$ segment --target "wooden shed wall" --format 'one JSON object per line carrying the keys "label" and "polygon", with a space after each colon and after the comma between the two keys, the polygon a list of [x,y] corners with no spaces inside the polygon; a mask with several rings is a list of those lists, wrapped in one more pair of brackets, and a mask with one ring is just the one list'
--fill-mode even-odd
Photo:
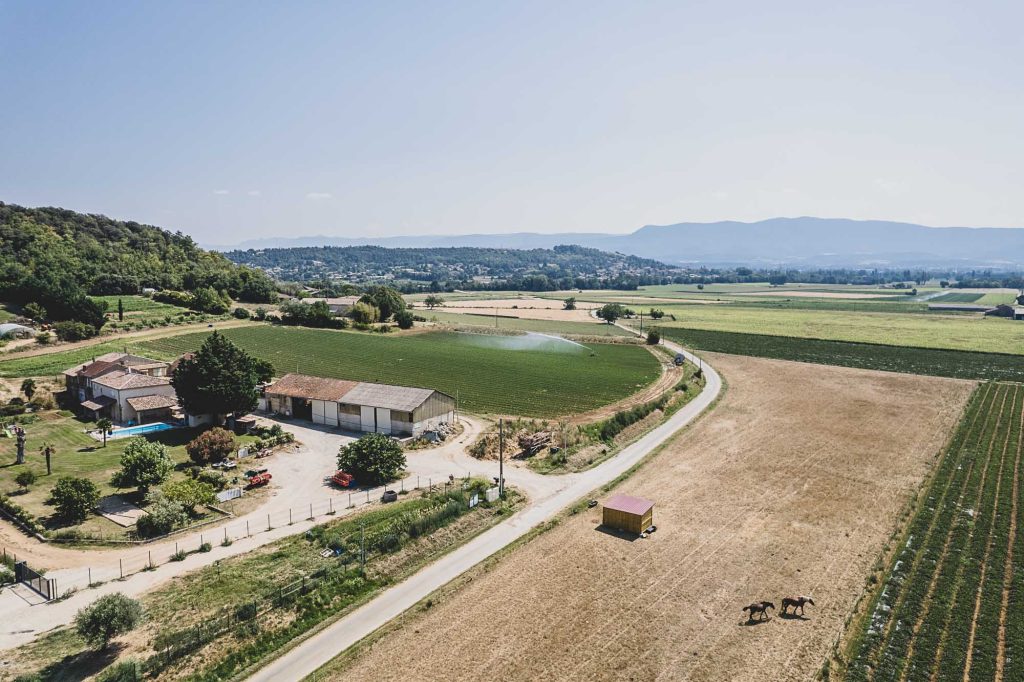
{"label": "wooden shed wall", "polygon": [[619,529],[628,532],[634,533],[638,535],[651,525],[653,521],[653,508],[642,515],[634,514],[604,507],[603,512],[602,524],[607,526]]}

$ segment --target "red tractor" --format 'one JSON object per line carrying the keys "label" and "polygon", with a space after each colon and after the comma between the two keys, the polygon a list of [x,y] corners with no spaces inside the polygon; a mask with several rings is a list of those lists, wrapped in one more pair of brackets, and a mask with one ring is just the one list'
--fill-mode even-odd
{"label": "red tractor", "polygon": [[345,472],[342,470],[338,470],[332,475],[331,480],[333,483],[343,488],[354,487],[355,483],[353,475]]}
{"label": "red tractor", "polygon": [[247,488],[253,488],[263,486],[268,484],[272,478],[272,476],[269,472],[265,472],[258,473],[248,479],[248,483]]}

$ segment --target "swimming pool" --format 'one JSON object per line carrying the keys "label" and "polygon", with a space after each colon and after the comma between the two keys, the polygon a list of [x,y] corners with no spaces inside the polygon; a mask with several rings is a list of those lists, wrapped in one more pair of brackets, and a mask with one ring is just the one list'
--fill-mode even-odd
{"label": "swimming pool", "polygon": [[113,429],[109,437],[112,438],[134,436],[163,431],[176,428],[174,425],[161,422],[150,423]]}

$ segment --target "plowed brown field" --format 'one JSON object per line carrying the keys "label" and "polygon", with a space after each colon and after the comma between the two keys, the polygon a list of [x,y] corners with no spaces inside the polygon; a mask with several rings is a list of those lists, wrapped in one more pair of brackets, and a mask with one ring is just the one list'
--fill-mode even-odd
{"label": "plowed brown field", "polygon": [[[709,355],[729,386],[719,406],[649,461],[617,490],[654,499],[656,534],[631,542],[598,530],[599,508],[572,517],[451,588],[429,608],[405,615],[399,625],[332,671],[329,679],[339,680],[356,670],[361,678],[376,680],[675,680],[812,680],[854,608],[872,566],[959,417],[973,386],[971,382],[732,356]],[[779,601],[787,594],[813,594],[817,606],[807,606],[807,619],[775,617],[759,625],[746,625],[739,609],[753,600]]]}

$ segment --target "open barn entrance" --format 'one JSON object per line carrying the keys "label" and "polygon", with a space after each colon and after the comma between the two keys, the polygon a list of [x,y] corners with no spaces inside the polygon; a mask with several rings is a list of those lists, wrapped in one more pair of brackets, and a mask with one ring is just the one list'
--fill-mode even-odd
{"label": "open barn entrance", "polygon": [[291,398],[292,416],[295,418],[312,421],[312,404],[311,400],[302,398],[293,397]]}

